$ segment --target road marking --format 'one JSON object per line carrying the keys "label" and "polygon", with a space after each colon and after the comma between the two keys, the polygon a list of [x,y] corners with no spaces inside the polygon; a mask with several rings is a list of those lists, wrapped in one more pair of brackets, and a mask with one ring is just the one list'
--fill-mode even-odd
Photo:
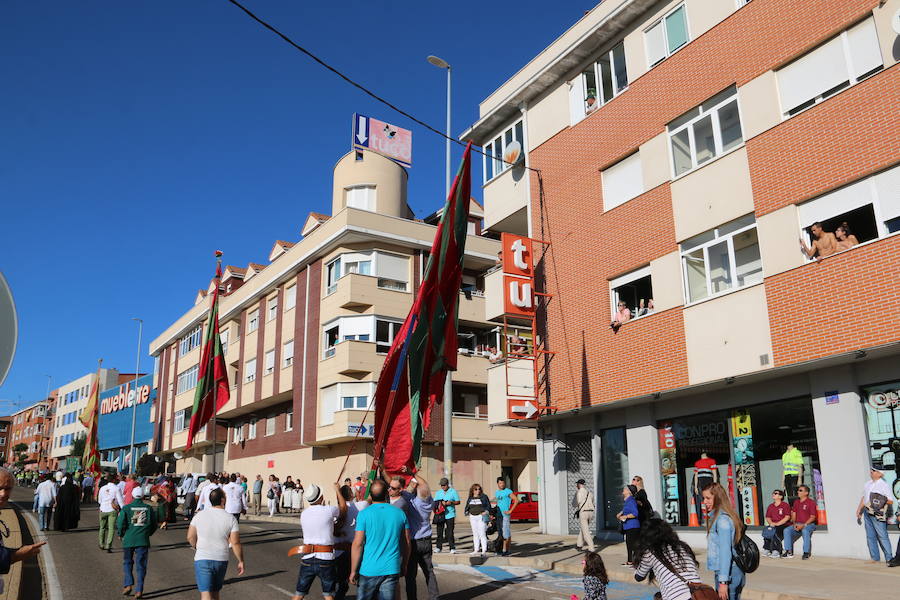
{"label": "road marking", "polygon": [[248,528],[263,531],[261,530],[265,530],[265,528],[259,526],[253,525],[247,525]]}
{"label": "road marking", "polygon": [[267,584],[268,586],[269,587],[290,597],[294,596],[294,594],[278,586],[276,586],[272,584]]}
{"label": "road marking", "polygon": [[[46,588],[48,592],[49,600],[62,600],[61,589],[56,573],[56,569],[49,543],[42,547],[38,556],[40,561],[43,562],[42,577],[46,584]],[[38,541],[48,542],[48,538],[40,529],[37,519],[27,510],[19,506],[21,512],[31,524],[34,532],[33,537]]]}

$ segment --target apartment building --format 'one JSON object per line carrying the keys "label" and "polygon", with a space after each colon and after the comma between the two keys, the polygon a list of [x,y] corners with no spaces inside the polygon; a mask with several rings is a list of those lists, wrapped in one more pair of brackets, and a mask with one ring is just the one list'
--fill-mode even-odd
{"label": "apartment building", "polygon": [[[13,414],[11,418],[12,422],[9,428],[9,441],[10,457],[9,462],[13,463],[17,462],[20,455],[24,455],[24,470],[44,471],[52,467],[53,462],[50,458],[50,432],[52,425],[53,410],[57,399],[57,390],[53,390],[48,398],[27,407]],[[21,452],[17,452],[13,449],[20,444],[24,444],[26,448]]]}
{"label": "apartment building", "polygon": [[11,441],[11,428],[13,420],[13,416],[0,417],[0,463],[7,468],[11,462],[11,450],[12,446]]}
{"label": "apartment building", "polygon": [[[80,423],[79,418],[87,404],[92,382],[97,372],[90,372],[61,386],[57,391],[58,401],[52,421],[52,430],[47,434],[51,437],[50,454],[53,463],[57,463],[71,454],[73,444],[76,438],[86,433],[86,428]],[[116,369],[110,369],[100,368],[100,390],[117,385],[120,374]]]}
{"label": "apartment building", "polygon": [[[865,537],[853,517],[872,463],[882,467],[900,499],[896,452],[900,450],[900,302],[893,291],[900,276],[900,67],[900,0],[797,2],[789,0],[606,0],[593,8],[480,104],[479,118],[463,136],[488,149],[483,163],[485,228],[551,242],[535,245],[539,289],[553,296],[538,299],[538,340],[552,354],[542,363],[538,396],[548,408],[537,422],[542,528],[551,533],[573,533],[578,529],[568,505],[579,477],[592,482],[598,498],[597,534],[613,536],[622,486],[642,475],[653,506],[692,543],[703,546],[704,520],[695,490],[709,472],[728,488],[753,535],[758,536],[772,489],[808,484],[819,505],[819,530],[814,537],[814,554],[867,557]],[[490,422],[506,422],[509,386],[529,387],[532,368],[519,361],[489,370]],[[487,318],[500,321],[504,312],[502,272],[488,276]],[[813,259],[800,247],[812,245],[814,223],[821,223],[827,256]],[[515,141],[524,149],[524,164],[504,163]]]}
{"label": "apartment building", "polygon": [[[184,451],[212,283],[195,297],[196,304],[150,343],[150,353],[158,359],[153,451],[169,455],[177,472],[210,470],[215,446],[217,468],[252,476],[274,474],[322,484],[335,480],[346,462],[345,476],[355,477],[370,467],[373,448],[373,413],[369,411],[383,360],[411,306],[419,286],[436,227],[414,218],[407,204],[407,171],[393,161],[368,151],[354,151],[340,158],[333,171],[332,215],[310,213],[296,242],[276,241],[265,263],[250,262],[246,268],[226,266],[221,282],[220,331],[231,387],[230,401],[218,414],[214,446],[212,424],[197,436],[193,449]],[[486,419],[488,350],[496,343],[496,324],[485,320],[484,273],[496,263],[499,242],[480,236],[481,207],[473,201],[459,309],[460,351],[458,370],[453,375],[454,484],[461,490],[476,480],[486,484],[504,474],[518,490],[534,491],[536,484],[535,431],[490,426]],[[424,443],[422,468],[426,478],[435,483],[443,471],[443,417],[437,409]]]}

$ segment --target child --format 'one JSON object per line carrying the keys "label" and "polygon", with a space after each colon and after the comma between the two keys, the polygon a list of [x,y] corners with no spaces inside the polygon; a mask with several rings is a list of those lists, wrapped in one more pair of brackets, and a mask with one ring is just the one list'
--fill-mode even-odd
{"label": "child", "polygon": [[601,556],[595,552],[585,552],[585,557],[583,561],[583,582],[585,589],[585,595],[584,600],[607,600],[606,589],[609,579]]}

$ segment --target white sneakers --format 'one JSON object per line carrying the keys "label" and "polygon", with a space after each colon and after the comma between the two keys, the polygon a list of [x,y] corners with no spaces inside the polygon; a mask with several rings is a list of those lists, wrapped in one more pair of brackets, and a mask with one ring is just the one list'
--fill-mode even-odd
{"label": "white sneakers", "polygon": [[457,550],[456,549],[452,549],[448,552],[451,554],[457,554]]}

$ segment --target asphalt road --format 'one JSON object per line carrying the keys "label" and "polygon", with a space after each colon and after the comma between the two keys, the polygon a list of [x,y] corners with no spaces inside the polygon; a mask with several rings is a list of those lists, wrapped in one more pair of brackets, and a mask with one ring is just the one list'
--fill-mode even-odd
{"label": "asphalt road", "polygon": [[[50,531],[36,536],[39,540],[44,534],[48,542],[38,564],[26,565],[22,598],[53,600],[105,600],[122,599],[122,553],[116,541],[111,555],[98,548],[98,514],[95,504],[83,506],[79,529],[67,532]],[[296,584],[298,560],[286,557],[287,550],[298,542],[299,532],[295,526],[254,522],[240,525],[247,570],[243,576],[236,576],[233,556],[222,598],[289,599]],[[492,600],[569,600],[572,593],[583,595],[580,578],[516,567],[449,565],[436,571],[442,600],[466,600],[477,597]],[[200,598],[194,583],[192,550],[185,540],[187,524],[183,521],[167,530],[158,532],[153,536],[144,596],[148,600],[159,598],[172,600]],[[610,584],[609,600],[651,600],[654,589],[641,585]],[[34,532],[38,522],[30,516],[32,490],[17,489],[12,497],[23,510],[25,520]],[[321,589],[316,581],[308,598],[321,598]],[[428,598],[420,576],[419,597]],[[348,598],[356,597],[352,587]]]}

